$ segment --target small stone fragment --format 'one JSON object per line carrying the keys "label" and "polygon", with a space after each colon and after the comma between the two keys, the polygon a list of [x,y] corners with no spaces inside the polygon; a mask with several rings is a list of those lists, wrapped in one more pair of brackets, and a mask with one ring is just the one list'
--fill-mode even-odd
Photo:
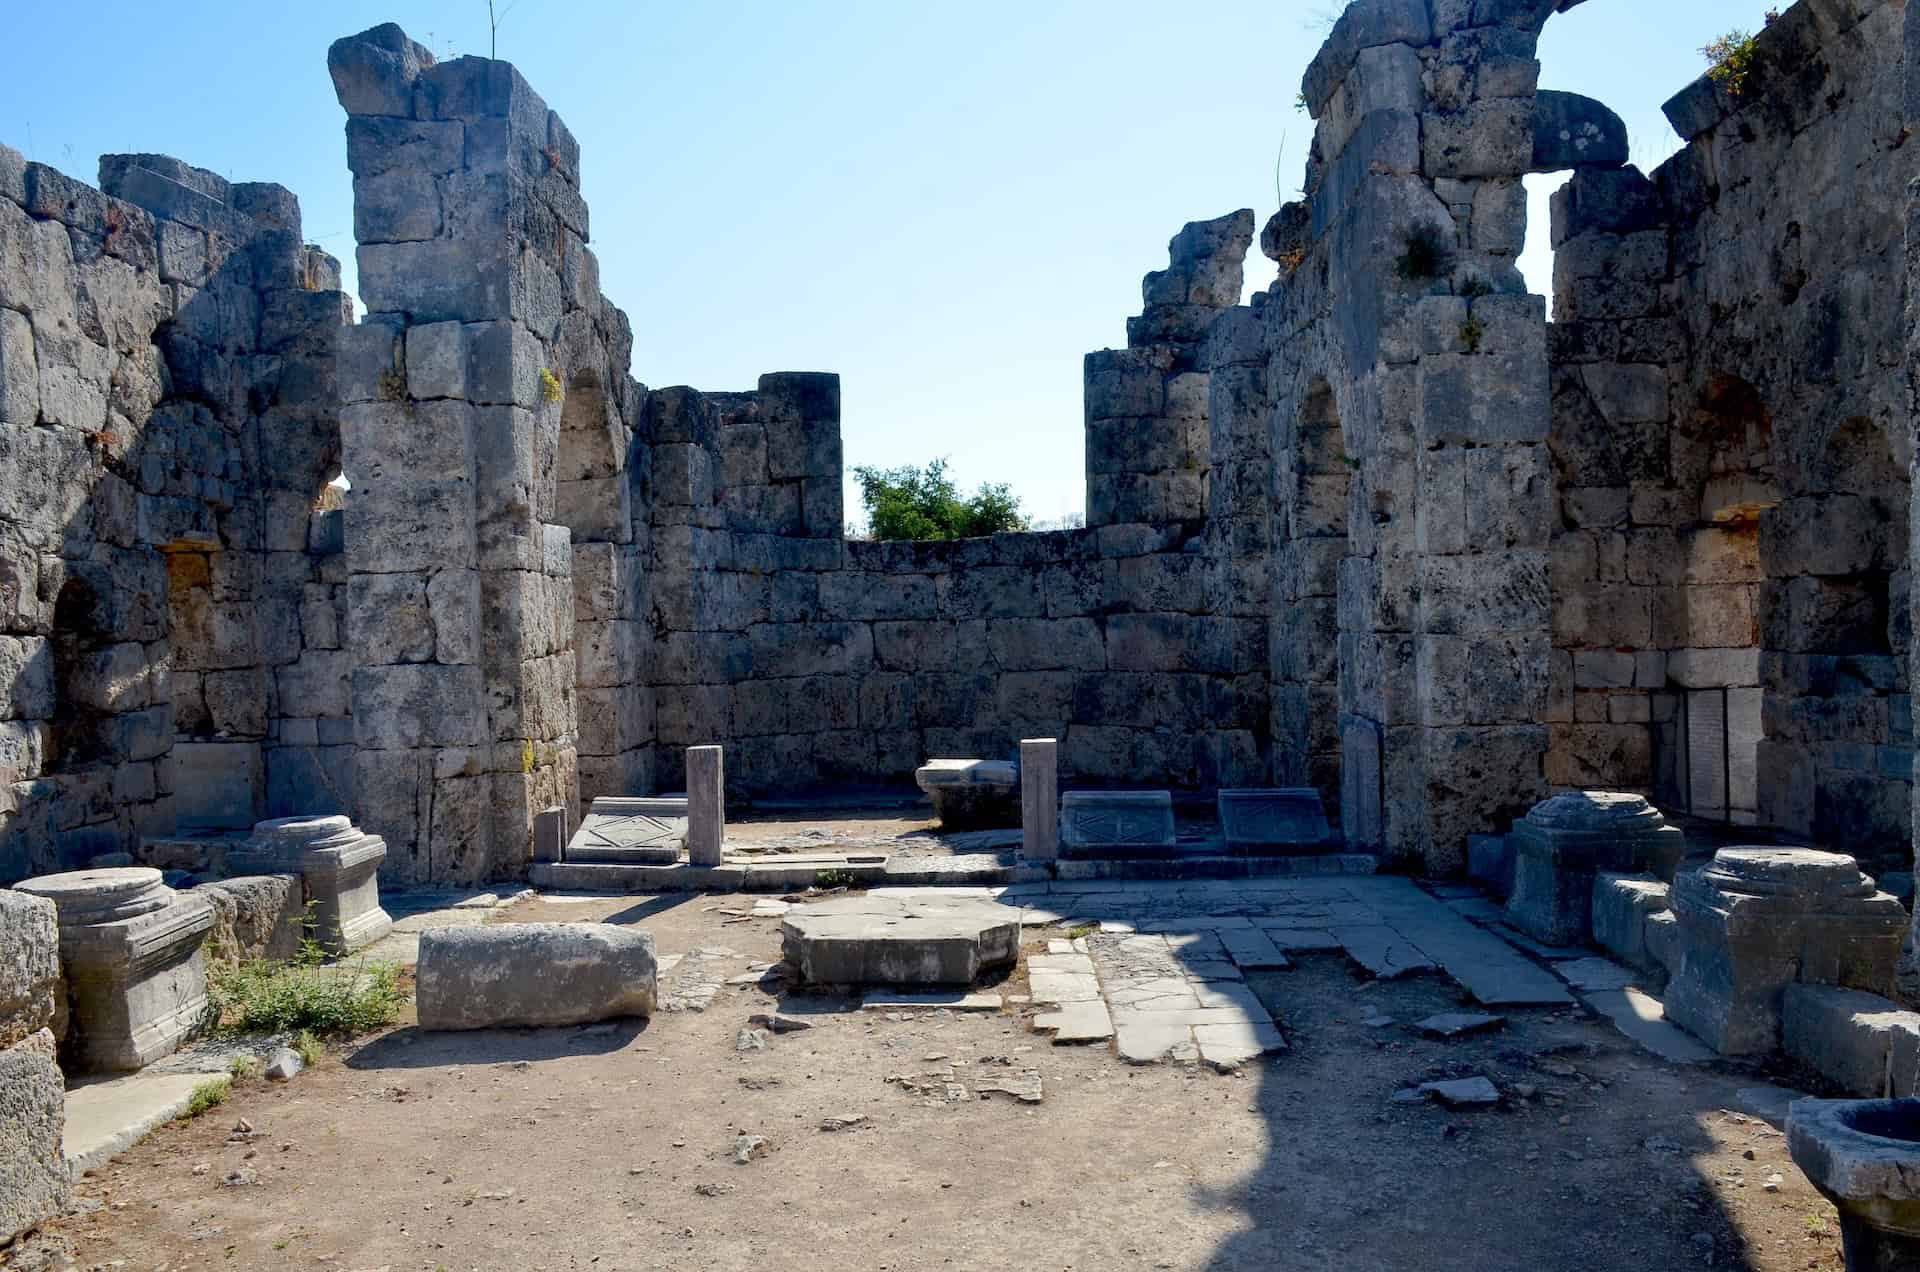
{"label": "small stone fragment", "polygon": [[866,1124],[869,1120],[866,1115],[844,1115],[840,1116],[830,1116],[822,1120],[819,1129],[824,1132],[839,1132],[853,1129]]}
{"label": "small stone fragment", "polygon": [[736,1052],[742,1053],[765,1050],[770,1036],[766,1030],[751,1028],[742,1028],[736,1036]]}
{"label": "small stone fragment", "polygon": [[733,1159],[736,1164],[747,1165],[754,1157],[764,1154],[770,1142],[765,1136],[742,1134],[735,1139],[733,1150]]}
{"label": "small stone fragment", "polygon": [[1483,1076],[1425,1083],[1418,1089],[1430,1097],[1451,1108],[1471,1108],[1497,1105],[1500,1099],[1499,1091],[1490,1080]]}
{"label": "small stone fragment", "polygon": [[1427,1037],[1445,1039],[1457,1037],[1498,1027],[1504,1024],[1504,1017],[1480,1013],[1466,1013],[1452,1012],[1433,1015],[1416,1022],[1414,1028]]}
{"label": "small stone fragment", "polygon": [[276,1049],[271,1055],[263,1074],[269,1081],[280,1082],[288,1081],[302,1072],[306,1065],[299,1053],[291,1048],[284,1047]]}

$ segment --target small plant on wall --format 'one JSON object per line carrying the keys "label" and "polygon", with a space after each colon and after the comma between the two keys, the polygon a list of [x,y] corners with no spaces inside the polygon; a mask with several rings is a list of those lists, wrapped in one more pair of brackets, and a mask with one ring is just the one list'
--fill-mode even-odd
{"label": "small plant on wall", "polygon": [[1413,229],[1406,240],[1405,250],[1396,263],[1396,269],[1401,278],[1413,281],[1436,279],[1450,273],[1452,262],[1452,248],[1439,229],[1430,224],[1422,224]]}
{"label": "small plant on wall", "polygon": [[543,400],[549,403],[561,403],[564,398],[564,389],[558,377],[549,369],[543,367],[540,371],[540,379],[541,393]]}
{"label": "small plant on wall", "polygon": [[[1709,78],[1733,96],[1740,96],[1745,90],[1757,53],[1755,34],[1744,30],[1735,29],[1705,45],[1700,52],[1710,63]],[[1763,17],[1763,25],[1769,25],[1779,17],[1779,9],[1768,9]]]}

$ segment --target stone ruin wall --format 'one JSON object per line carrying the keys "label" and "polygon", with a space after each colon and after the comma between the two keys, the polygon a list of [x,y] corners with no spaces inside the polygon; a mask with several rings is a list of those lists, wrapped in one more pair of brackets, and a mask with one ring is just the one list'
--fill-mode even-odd
{"label": "stone ruin wall", "polygon": [[338,638],[344,606],[336,513],[327,513],[327,481],[338,474],[333,335],[351,313],[334,261],[302,243],[297,200],[278,185],[237,184],[161,156],[106,156],[97,190],[0,146],[0,680],[0,880],[81,866],[99,854],[134,852],[144,834],[350,802],[346,669]]}
{"label": "stone ruin wall", "polygon": [[[746,394],[646,388],[631,377],[628,322],[600,293],[571,133],[509,65],[470,58],[439,64],[392,26],[338,43],[329,59],[347,122],[366,320],[352,326],[329,260],[300,244],[292,197],[147,156],[106,161],[101,194],[6,153],[0,167],[0,444],[7,446],[8,704],[3,873],[17,876],[137,846],[140,835],[342,807],[389,840],[392,881],[466,882],[521,873],[534,811],[596,794],[678,788],[684,745],[722,742],[736,795],[899,779],[932,754],[1008,754],[1021,735],[1060,734],[1072,778],[1124,785],[1315,784],[1355,845],[1436,872],[1457,867],[1467,834],[1499,830],[1554,786],[1605,784],[1701,803],[1681,737],[1716,696],[1752,744],[1753,816],[1852,850],[1901,848],[1910,762],[1904,432],[1895,190],[1904,179],[1904,6],[1887,0],[1803,0],[1766,31],[1753,91],[1738,100],[1696,84],[1672,106],[1689,146],[1648,180],[1627,166],[1625,129],[1597,102],[1538,91],[1537,33],[1568,0],[1357,0],[1340,19],[1303,85],[1317,124],[1302,202],[1283,208],[1261,239],[1280,277],[1239,306],[1248,214],[1187,226],[1147,283],[1125,347],[1087,357],[1088,528],[939,544],[845,542],[837,377],[772,374]],[[1556,321],[1514,268],[1525,237],[1524,173],[1575,170],[1555,209]],[[354,485],[343,511],[325,481],[343,468]]]}
{"label": "stone ruin wall", "polygon": [[628,635],[647,680],[622,696],[650,699],[657,737],[654,779],[663,790],[681,785],[684,746],[723,741],[730,789],[752,795],[830,783],[898,783],[929,756],[1011,756],[1023,736],[1060,736],[1065,769],[1083,781],[1201,787],[1259,782],[1267,768],[1264,628],[1259,589],[1229,605],[1208,511],[1211,435],[1203,344],[1210,322],[1238,300],[1253,216],[1245,212],[1186,228],[1172,242],[1170,268],[1147,276],[1143,314],[1129,322],[1129,348],[1089,354],[1085,366],[1090,527],[953,542],[872,542],[844,539],[839,379],[830,375],[767,375],[753,394],[659,390],[649,397],[654,552],[650,604]]}
{"label": "stone ruin wall", "polygon": [[1905,186],[1916,170],[1906,146],[1904,5],[1801,3],[1759,33],[1755,65],[1739,95],[1703,76],[1667,107],[1687,145],[1646,180],[1633,170],[1580,173],[1555,202],[1554,449],[1559,485],[1554,551],[1555,660],[1548,775],[1552,783],[1643,789],[1666,807],[1779,828],[1860,856],[1875,868],[1907,868],[1913,755],[1909,695],[1908,401],[1904,360]]}

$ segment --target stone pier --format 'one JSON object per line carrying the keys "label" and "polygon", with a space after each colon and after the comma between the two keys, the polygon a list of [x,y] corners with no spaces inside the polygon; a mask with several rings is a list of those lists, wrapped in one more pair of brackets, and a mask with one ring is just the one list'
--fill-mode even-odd
{"label": "stone pier", "polygon": [[76,872],[38,877],[16,885],[20,891],[52,901],[58,913],[60,957],[72,1010],[62,1054],[81,1072],[135,1071],[173,1052],[205,1019],[207,1004],[203,943],[215,920],[213,908],[205,899],[165,887],[159,870],[136,867]]}

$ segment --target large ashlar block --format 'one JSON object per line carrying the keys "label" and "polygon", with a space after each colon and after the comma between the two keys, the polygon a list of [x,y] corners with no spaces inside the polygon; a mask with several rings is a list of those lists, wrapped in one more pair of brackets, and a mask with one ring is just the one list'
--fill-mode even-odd
{"label": "large ashlar block", "polygon": [[673,864],[678,862],[690,836],[689,799],[658,797],[600,797],[593,800],[581,825],[566,846],[563,860],[574,863],[642,864]]}
{"label": "large ashlar block", "polygon": [[417,1002],[420,1027],[429,1031],[584,1024],[619,1017],[650,1016],[656,1007],[657,961],[653,937],[647,932],[600,924],[507,924],[430,930],[422,933],[417,970]]}
{"label": "large ashlar block", "polygon": [[1070,791],[1062,800],[1061,856],[1073,859],[1165,858],[1175,854],[1176,840],[1170,793],[1166,791],[1123,792],[1113,791]]}
{"label": "large ashlar block", "polygon": [[1509,918],[1521,929],[1547,944],[1581,944],[1589,938],[1595,878],[1601,871],[1623,874],[1644,873],[1671,879],[1684,850],[1684,835],[1642,796],[1617,791],[1566,792],[1536,805],[1508,837],[1514,853],[1514,884],[1508,903]]}
{"label": "large ashlar block", "polygon": [[1221,789],[1216,797],[1223,836],[1229,852],[1244,856],[1304,855],[1331,851],[1335,844],[1319,791],[1309,787],[1264,789]]}
{"label": "large ashlar block", "polygon": [[392,920],[379,903],[378,869],[388,853],[384,839],[361,832],[344,815],[286,817],[256,824],[248,846],[229,854],[229,867],[243,873],[283,873],[301,876],[316,940],[331,954],[342,955],[372,944],[392,931]]}
{"label": "large ashlar block", "polygon": [[0,1126],[7,1129],[0,1137],[0,1246],[66,1209],[70,1199],[69,1174],[62,1150],[65,1115],[65,1089],[52,1032],[41,1029],[9,1047],[0,1047]]}
{"label": "large ashlar block", "polygon": [[1667,1016],[1725,1055],[1771,1052],[1780,1043],[1782,995],[1789,984],[1827,985],[1878,993],[1888,992],[1908,920],[1898,899],[1878,891],[1852,857],[1806,849],[1738,846],[1720,850],[1709,865],[1676,876],[1670,898],[1684,945],[1684,962],[1670,985],[1666,1002]]}
{"label": "large ashlar block", "polygon": [[66,977],[71,1012],[66,1047],[74,1067],[84,1071],[122,1072],[136,1070],[171,1053],[203,1022],[208,1009],[203,944],[214,922],[214,909],[205,899],[165,887],[159,870],[139,866],[43,876],[17,884],[19,890],[52,901],[58,913],[61,964]]}
{"label": "large ashlar block", "polygon": [[794,907],[782,921],[783,957],[805,984],[970,985],[984,973],[1013,965],[1019,954],[1021,911],[981,898],[927,896],[857,896]]}
{"label": "large ashlar block", "polygon": [[12,889],[0,889],[0,1047],[13,1046],[54,1023],[60,970],[57,913],[52,901]]}
{"label": "large ashlar block", "polygon": [[1019,823],[1019,768],[1014,762],[963,758],[932,759],[915,771],[916,784],[927,795],[942,826],[954,828],[1009,827]]}

